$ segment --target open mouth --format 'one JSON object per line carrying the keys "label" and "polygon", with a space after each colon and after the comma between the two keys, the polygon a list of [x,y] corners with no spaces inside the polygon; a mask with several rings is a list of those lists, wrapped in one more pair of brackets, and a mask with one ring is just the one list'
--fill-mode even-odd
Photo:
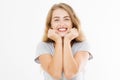
{"label": "open mouth", "polygon": [[68,28],[58,28],[57,30],[60,32],[66,32]]}

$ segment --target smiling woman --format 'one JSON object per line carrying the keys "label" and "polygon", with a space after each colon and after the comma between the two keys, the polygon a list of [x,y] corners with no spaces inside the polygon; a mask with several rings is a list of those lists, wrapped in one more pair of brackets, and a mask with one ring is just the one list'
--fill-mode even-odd
{"label": "smiling woman", "polygon": [[72,8],[67,4],[63,3],[60,3],[58,4],[53,5],[49,12],[46,20],[46,24],[45,33],[43,37],[43,42],[40,42],[37,47],[35,61],[38,63],[40,63],[44,71],[44,74],[45,80],[80,80],[84,80],[83,77],[84,69],[86,62],[92,58],[92,56],[90,52],[89,46],[83,34],[81,29],[80,22]]}
{"label": "smiling woman", "polygon": [[72,27],[72,24],[71,19],[68,13],[63,9],[59,9],[61,8],[54,10],[52,16],[51,26],[54,31],[55,29],[57,33],[62,37],[64,37],[64,35],[68,33]]}

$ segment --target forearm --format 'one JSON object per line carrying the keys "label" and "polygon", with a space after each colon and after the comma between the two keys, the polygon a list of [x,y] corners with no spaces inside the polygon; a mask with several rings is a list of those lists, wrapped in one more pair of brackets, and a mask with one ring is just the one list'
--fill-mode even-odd
{"label": "forearm", "polygon": [[66,75],[66,77],[70,78],[68,77],[73,77],[78,71],[78,65],[73,56],[72,53],[70,42],[71,41],[64,40],[64,72]]}
{"label": "forearm", "polygon": [[48,69],[49,72],[54,78],[59,79],[61,77],[62,71],[62,42],[60,41],[58,42],[56,42],[55,45],[55,49],[54,54],[51,61],[49,65],[49,71]]}

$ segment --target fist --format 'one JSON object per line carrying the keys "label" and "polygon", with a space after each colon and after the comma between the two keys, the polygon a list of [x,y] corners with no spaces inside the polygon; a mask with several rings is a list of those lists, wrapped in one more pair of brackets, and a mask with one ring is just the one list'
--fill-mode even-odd
{"label": "fist", "polygon": [[72,28],[65,36],[65,38],[66,38],[71,41],[72,40],[76,38],[77,36],[78,38],[78,30],[76,28]]}
{"label": "fist", "polygon": [[58,34],[56,30],[50,29],[48,31],[48,38],[49,38],[56,42],[57,40],[61,38]]}

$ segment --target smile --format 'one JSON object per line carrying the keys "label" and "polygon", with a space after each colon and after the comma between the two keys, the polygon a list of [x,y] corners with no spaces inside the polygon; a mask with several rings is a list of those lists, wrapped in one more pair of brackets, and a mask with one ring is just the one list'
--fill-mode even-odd
{"label": "smile", "polygon": [[60,32],[66,32],[67,30],[67,28],[58,28],[57,30]]}

